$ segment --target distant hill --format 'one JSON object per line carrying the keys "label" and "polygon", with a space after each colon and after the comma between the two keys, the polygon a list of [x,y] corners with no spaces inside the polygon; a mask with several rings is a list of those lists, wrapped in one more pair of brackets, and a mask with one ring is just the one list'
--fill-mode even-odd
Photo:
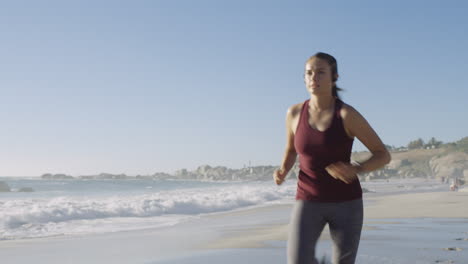
{"label": "distant hill", "polygon": [[[468,181],[468,136],[456,142],[443,144],[436,148],[431,147],[401,150],[399,151],[391,150],[392,161],[384,168],[361,176],[362,180],[397,178],[407,178],[422,177],[443,179],[458,178]],[[357,161],[364,160],[370,156],[370,152],[356,152],[352,154],[352,159]]]}
{"label": "distant hill", "polygon": [[[443,144],[432,139],[430,144],[423,144],[422,139],[407,144],[415,149],[409,149],[405,147],[393,148],[389,149],[393,160],[388,165],[379,170],[359,176],[362,181],[377,179],[402,178],[412,178],[419,177],[445,179],[458,178],[468,181],[468,136],[456,142]],[[186,180],[219,181],[266,180],[272,180],[272,175],[277,166],[270,166],[272,165],[247,167],[240,169],[233,169],[222,166],[213,167],[208,165],[203,165],[192,171],[185,169],[178,170],[173,174],[159,172],[149,175],[128,176],[124,174],[115,174],[103,173],[96,175],[91,175],[74,177],[62,174],[52,174],[48,173],[41,176],[44,179],[56,179],[60,180],[69,179],[92,179],[107,180],[147,179]],[[352,152],[351,160],[364,161],[370,157],[370,152]],[[298,163],[296,163],[288,176],[293,178],[298,176],[299,168]]]}

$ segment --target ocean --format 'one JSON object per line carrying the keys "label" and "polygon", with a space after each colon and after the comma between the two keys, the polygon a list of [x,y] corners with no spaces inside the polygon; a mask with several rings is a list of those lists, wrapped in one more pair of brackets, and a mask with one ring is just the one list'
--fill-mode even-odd
{"label": "ocean", "polygon": [[[295,183],[290,182],[279,188],[270,182],[213,182],[166,180],[137,179],[131,180],[87,180],[83,179],[63,180],[46,180],[38,178],[26,178],[2,177],[0,181],[6,182],[13,192],[0,192],[0,240],[9,240],[68,235],[102,233],[170,226],[203,214],[214,213],[289,201],[294,197],[296,187]],[[17,192],[20,188],[29,187],[33,188],[34,192]]]}
{"label": "ocean", "polygon": [[[112,260],[121,263],[188,263],[249,262],[255,258],[260,263],[284,263],[286,256],[286,241],[269,241],[265,248],[229,248],[217,250],[189,250],[180,239],[187,232],[186,237],[192,239],[192,235],[207,236],[207,240],[232,234],[232,231],[252,226],[263,228],[287,221],[289,211],[269,205],[280,204],[293,205],[297,181],[289,180],[277,187],[272,181],[214,182],[139,179],[127,180],[98,180],[94,179],[52,180],[33,178],[0,177],[0,181],[8,184],[13,192],[0,192],[0,242],[4,242],[3,256],[18,263],[30,263],[33,258],[22,253],[38,248],[34,256],[41,256],[47,252],[64,251],[60,261],[72,254],[67,251],[78,247],[95,251],[88,257],[74,254],[74,258],[80,257],[82,263],[102,263],[102,258],[116,257]],[[446,263],[468,263],[466,252],[467,234],[467,219],[425,218],[402,219],[373,219],[365,221],[358,258],[358,263]],[[448,191],[448,186],[435,180],[423,179],[392,179],[361,182],[367,197],[400,193]],[[323,240],[318,243],[317,256],[331,256],[331,240]],[[240,211],[232,216],[221,218],[204,216],[228,211]],[[35,192],[18,192],[19,188],[32,187]],[[249,208],[266,208],[245,214],[243,210]],[[92,236],[96,234],[105,234],[116,233],[111,236]],[[372,199],[364,199],[364,204],[373,203]],[[110,250],[100,247],[101,243],[108,245]],[[174,230],[168,227],[179,224]],[[146,243],[151,244],[146,252]],[[138,230],[143,232],[121,232]],[[454,248],[453,252],[443,248]],[[53,237],[57,240],[42,239]],[[78,237],[85,239],[67,239]],[[119,247],[118,251],[111,250]]]}
{"label": "ocean", "polygon": [[[170,226],[207,214],[241,209],[250,207],[293,202],[296,190],[296,180],[289,180],[279,187],[271,181],[216,182],[140,179],[120,180],[73,179],[61,180],[49,180],[34,178],[1,177],[0,181],[6,182],[13,192],[0,192],[0,240],[9,240],[70,235],[81,235],[125,231]],[[362,186],[368,192],[395,193],[413,191],[433,191],[441,188],[440,184],[434,181],[427,181],[422,184],[420,180],[403,180],[399,184],[397,179],[390,184],[386,181],[363,182]],[[35,192],[18,192],[19,188],[31,187]]]}

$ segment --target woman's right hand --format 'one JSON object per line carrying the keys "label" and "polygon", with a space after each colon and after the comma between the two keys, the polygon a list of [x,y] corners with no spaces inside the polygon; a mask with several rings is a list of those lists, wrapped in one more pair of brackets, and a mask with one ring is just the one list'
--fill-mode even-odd
{"label": "woman's right hand", "polygon": [[281,185],[284,181],[286,177],[287,173],[285,170],[281,169],[276,169],[273,174],[273,176],[274,180],[277,185]]}

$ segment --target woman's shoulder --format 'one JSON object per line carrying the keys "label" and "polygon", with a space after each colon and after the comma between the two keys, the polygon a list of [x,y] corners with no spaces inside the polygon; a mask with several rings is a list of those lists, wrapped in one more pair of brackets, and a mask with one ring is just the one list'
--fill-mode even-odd
{"label": "woman's shoulder", "polygon": [[342,105],[340,111],[340,117],[343,119],[347,119],[352,118],[357,116],[355,115],[359,115],[359,112],[352,106],[340,100],[340,101]]}
{"label": "woman's shoulder", "polygon": [[357,123],[356,120],[359,119],[360,114],[359,113],[354,107],[341,101],[342,105],[340,111],[340,116],[343,121],[344,128],[348,137],[353,138],[355,137],[355,134],[351,131],[353,130],[352,128],[356,126],[355,124]]}
{"label": "woman's shoulder", "polygon": [[290,117],[294,117],[299,115],[305,102],[301,102],[290,106],[287,111],[287,115]]}
{"label": "woman's shoulder", "polygon": [[343,103],[341,108],[340,111],[340,116],[343,121],[344,125],[345,123],[345,128],[358,127],[362,126],[363,124],[367,122],[361,113],[352,106],[348,104],[344,103]]}

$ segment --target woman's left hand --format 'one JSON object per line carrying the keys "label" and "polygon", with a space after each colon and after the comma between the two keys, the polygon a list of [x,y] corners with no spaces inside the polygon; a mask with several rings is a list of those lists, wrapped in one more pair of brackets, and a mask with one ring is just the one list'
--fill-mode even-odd
{"label": "woman's left hand", "polygon": [[342,162],[337,162],[332,164],[331,164],[325,168],[328,173],[334,178],[338,180],[340,180],[346,183],[346,184],[350,184],[351,183],[357,179],[358,168],[348,163]]}

